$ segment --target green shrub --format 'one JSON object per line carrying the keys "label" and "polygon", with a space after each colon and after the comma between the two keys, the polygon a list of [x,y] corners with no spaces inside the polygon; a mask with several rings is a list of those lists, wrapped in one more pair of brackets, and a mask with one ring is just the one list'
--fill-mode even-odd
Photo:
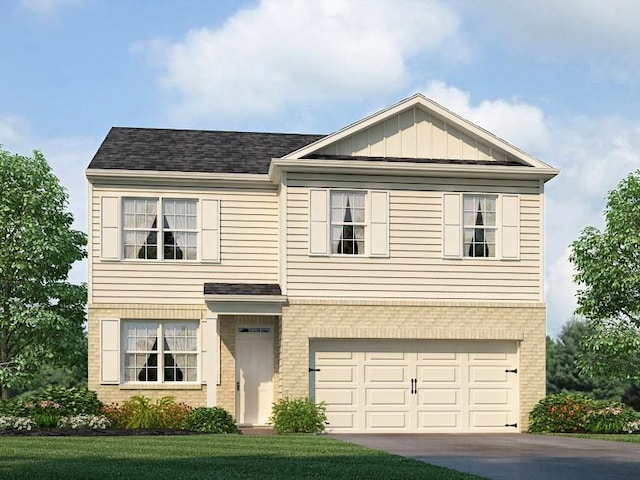
{"label": "green shrub", "polygon": [[273,425],[277,433],[316,433],[324,430],[326,421],[326,408],[324,403],[316,404],[308,398],[299,398],[295,399],[285,398],[272,405],[272,414],[269,420]]}
{"label": "green shrub", "polygon": [[529,432],[566,433],[622,433],[628,430],[629,426],[635,419],[634,411],[621,403],[595,400],[583,394],[566,392],[547,396],[536,405],[529,416]]}
{"label": "green shrub", "polygon": [[28,416],[28,410],[25,406],[25,404],[22,400],[16,399],[10,399],[8,400],[0,401],[0,417],[6,416],[7,417],[24,417]]}
{"label": "green shrub", "polygon": [[224,409],[219,407],[200,407],[192,410],[187,416],[183,423],[184,430],[209,433],[237,433],[238,429],[235,421],[231,415]]}

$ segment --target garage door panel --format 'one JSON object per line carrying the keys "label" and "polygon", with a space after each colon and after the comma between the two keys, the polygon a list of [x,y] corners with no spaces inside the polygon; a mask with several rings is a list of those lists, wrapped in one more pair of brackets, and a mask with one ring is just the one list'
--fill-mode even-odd
{"label": "garage door panel", "polygon": [[460,406],[459,389],[418,389],[418,406],[440,406],[444,405],[451,406]]}
{"label": "garage door panel", "polygon": [[404,430],[409,428],[409,412],[403,412],[395,411],[397,412],[381,411],[369,411],[365,413],[366,424],[366,428],[372,430],[386,430],[390,429],[399,430]]}
{"label": "garage door panel", "polygon": [[365,352],[365,360],[372,361],[382,361],[391,360],[406,361],[408,353],[404,352],[395,352],[392,351],[388,352]]}
{"label": "garage door panel", "polygon": [[506,389],[476,389],[472,388],[470,391],[470,406],[487,405],[497,405],[503,407],[509,404],[510,400],[510,390]]}
{"label": "garage door panel", "polygon": [[371,389],[367,388],[365,394],[367,406],[379,406],[383,405],[394,406],[405,406],[408,402],[409,391],[406,389]]}
{"label": "garage door panel", "polygon": [[460,416],[459,412],[451,411],[430,411],[428,412],[418,412],[418,428],[423,430],[436,429],[444,429],[457,430],[460,426]]}
{"label": "garage door panel", "polygon": [[350,383],[356,381],[356,366],[323,366],[317,374],[317,382],[321,384],[324,383],[337,383],[335,382]]}
{"label": "garage door panel", "polygon": [[354,405],[355,401],[355,389],[335,389],[323,388],[317,392],[316,398],[316,402],[325,402],[326,404],[343,406],[344,405]]}
{"label": "garage door panel", "polygon": [[357,427],[357,412],[331,411],[327,408],[328,423],[328,427],[332,429],[338,429],[351,430]]}
{"label": "garage door panel", "polygon": [[470,426],[473,428],[503,428],[510,423],[510,411],[470,411]]}
{"label": "garage door panel", "polygon": [[504,366],[499,367],[485,366],[470,366],[469,371],[470,373],[469,378],[471,383],[478,382],[489,382],[506,383],[508,379],[508,375]]}
{"label": "garage door panel", "polygon": [[419,384],[442,383],[453,383],[458,381],[459,377],[459,367],[455,366],[419,366],[417,369],[417,376]]}
{"label": "garage door panel", "polygon": [[366,383],[391,382],[397,382],[409,385],[409,377],[406,366],[384,365],[372,365],[370,366],[365,366],[364,369],[365,374],[364,377]]}
{"label": "garage door panel", "polygon": [[316,358],[319,360],[354,360],[354,352],[344,352],[340,351],[332,352],[325,352],[321,351],[316,353]]}

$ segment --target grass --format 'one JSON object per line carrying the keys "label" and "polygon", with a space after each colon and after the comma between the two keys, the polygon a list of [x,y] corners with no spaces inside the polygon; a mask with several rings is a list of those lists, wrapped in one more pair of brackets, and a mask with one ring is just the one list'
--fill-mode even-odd
{"label": "grass", "polygon": [[40,478],[57,479],[105,478],[142,480],[163,478],[180,479],[332,479],[436,479],[449,480],[478,479],[478,477],[358,446],[327,437],[304,435],[270,436],[197,435],[191,436],[61,437],[0,437],[0,478],[36,480]]}
{"label": "grass", "polygon": [[632,443],[640,443],[640,435],[636,434],[579,434],[557,433],[544,434],[547,435],[563,437],[578,438],[610,441]]}

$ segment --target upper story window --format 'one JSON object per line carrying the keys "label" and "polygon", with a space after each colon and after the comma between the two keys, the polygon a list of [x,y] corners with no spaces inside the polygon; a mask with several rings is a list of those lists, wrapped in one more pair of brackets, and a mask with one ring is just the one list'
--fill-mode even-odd
{"label": "upper story window", "polygon": [[365,192],[352,192],[332,191],[330,196],[331,224],[330,230],[331,234],[331,253],[335,254],[350,255],[365,255]]}
{"label": "upper story window", "polygon": [[196,382],[198,378],[197,322],[164,322],[142,321],[128,321],[123,323],[123,336],[124,346],[123,350],[124,382]]}
{"label": "upper story window", "polygon": [[463,256],[468,257],[496,257],[496,196],[480,195],[464,195],[463,204]]}
{"label": "upper story window", "polygon": [[[125,259],[170,260],[197,260],[197,201],[185,199],[166,199],[162,200],[145,198],[123,198],[123,242]],[[161,210],[161,222],[158,216]]]}

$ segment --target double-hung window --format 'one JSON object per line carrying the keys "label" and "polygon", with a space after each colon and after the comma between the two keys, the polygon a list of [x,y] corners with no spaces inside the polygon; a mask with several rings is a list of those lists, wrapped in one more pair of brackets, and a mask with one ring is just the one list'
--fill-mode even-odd
{"label": "double-hung window", "polygon": [[365,230],[366,226],[365,213],[365,192],[354,192],[332,191],[330,196],[331,218],[331,253],[335,254],[350,255],[365,255]]}
{"label": "double-hung window", "polygon": [[188,199],[169,199],[123,198],[123,242],[125,259],[166,260],[197,260],[197,201]]}
{"label": "double-hung window", "polygon": [[150,382],[155,383],[194,382],[198,381],[197,322],[164,322],[142,321],[126,321],[123,325],[123,352],[124,382]]}
{"label": "double-hung window", "polygon": [[465,195],[463,201],[463,255],[466,257],[496,257],[496,196],[482,195]]}

